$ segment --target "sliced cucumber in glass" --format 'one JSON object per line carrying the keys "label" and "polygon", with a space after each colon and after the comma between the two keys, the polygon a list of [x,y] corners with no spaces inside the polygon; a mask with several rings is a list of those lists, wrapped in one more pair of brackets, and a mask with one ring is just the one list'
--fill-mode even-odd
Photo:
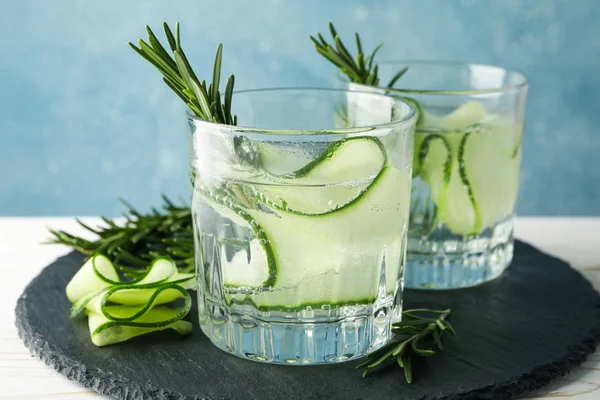
{"label": "sliced cucumber in glass", "polygon": [[519,180],[520,156],[519,152],[523,125],[510,123],[505,117],[497,116],[486,117],[485,109],[480,103],[468,102],[443,119],[441,127],[447,131],[437,134],[429,134],[422,137],[418,155],[420,174],[429,186],[432,199],[437,206],[439,220],[454,233],[465,235],[475,235],[513,212],[517,195]]}
{"label": "sliced cucumber in glass", "polygon": [[[242,250],[223,265],[223,282],[226,287],[244,286],[256,289],[251,295],[230,294],[228,300],[232,302],[248,301],[263,309],[299,309],[305,306],[338,305],[364,303],[375,299],[382,287],[388,293],[393,293],[398,280],[403,241],[410,198],[410,178],[405,171],[386,165],[385,153],[376,138],[353,138],[332,145],[328,152],[284,179],[290,184],[283,186],[255,185],[256,194],[264,206],[240,210],[238,206],[215,204],[215,196],[205,196],[205,200],[218,214],[262,234],[250,243],[251,261]],[[320,183],[315,197],[306,198],[297,193],[304,188],[314,186],[316,181]],[[358,180],[362,186],[343,189],[346,193],[342,196],[337,183],[347,180]],[[324,206],[334,199],[336,207]]]}
{"label": "sliced cucumber in glass", "polygon": [[319,156],[302,167],[288,174],[280,179],[274,180],[272,185],[261,185],[259,189],[261,200],[276,208],[304,215],[317,215],[324,214],[349,205],[371,184],[373,180],[381,171],[386,162],[385,152],[379,139],[367,137],[359,137],[333,143]]}
{"label": "sliced cucumber in glass", "polygon": [[[377,295],[378,287],[372,283],[378,281],[381,271],[372,267],[381,264],[385,269],[386,290],[390,293],[394,290],[398,278],[400,246],[407,215],[410,183],[406,173],[392,167],[385,167],[371,185],[348,206],[322,215],[302,215],[282,210],[275,213],[252,210],[248,211],[266,233],[272,250],[277,268],[277,277],[270,291],[253,295],[252,299],[259,307],[274,308],[292,308],[306,305],[358,303],[373,300]],[[381,263],[382,257],[386,257],[387,262]]]}

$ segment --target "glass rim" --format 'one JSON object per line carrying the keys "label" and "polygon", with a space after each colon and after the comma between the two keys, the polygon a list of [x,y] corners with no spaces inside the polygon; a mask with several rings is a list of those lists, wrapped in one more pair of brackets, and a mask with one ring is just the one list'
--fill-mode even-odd
{"label": "glass rim", "polygon": [[274,87],[272,88],[263,88],[234,91],[233,104],[235,104],[235,94],[247,94],[267,92],[292,92],[296,91],[301,92],[305,91],[319,93],[330,92],[362,94],[373,97],[384,98],[394,105],[401,104],[408,107],[408,112],[398,119],[386,123],[367,125],[349,128],[315,129],[290,129],[264,128],[240,125],[232,125],[210,121],[203,120],[199,118],[188,109],[186,111],[187,117],[199,126],[209,126],[215,128],[220,128],[220,133],[224,133],[234,135],[240,133],[250,134],[259,136],[264,135],[270,137],[292,135],[296,137],[313,137],[317,140],[319,136],[336,137],[344,137],[363,136],[368,135],[369,131],[375,132],[379,130],[394,128],[411,122],[416,119],[416,109],[410,102],[384,94],[366,91],[333,88],[313,87]]}
{"label": "glass rim", "polygon": [[[414,59],[394,59],[379,62],[380,65],[401,65],[405,66],[416,65],[414,66],[422,65],[457,66],[477,67],[481,68],[501,70],[509,74],[514,74],[519,77],[520,82],[512,85],[487,89],[467,89],[447,90],[425,89],[413,89],[389,88],[381,86],[377,86],[377,88],[392,92],[412,94],[449,95],[467,95],[490,94],[497,94],[520,90],[529,86],[529,79],[523,73],[497,65],[491,64],[452,60]],[[338,71],[337,78],[347,82],[351,82],[347,77]],[[359,86],[364,84],[356,83]]]}

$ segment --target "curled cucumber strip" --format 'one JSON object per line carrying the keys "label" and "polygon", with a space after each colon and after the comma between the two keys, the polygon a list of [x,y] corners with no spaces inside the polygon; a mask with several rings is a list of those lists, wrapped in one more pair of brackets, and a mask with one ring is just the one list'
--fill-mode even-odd
{"label": "curled cucumber strip", "polygon": [[177,269],[174,263],[170,260],[166,258],[158,258],[153,261],[146,274],[135,280],[127,282],[121,281],[117,270],[110,260],[105,255],[97,254],[90,257],[75,275],[67,286],[66,291],[67,296],[71,302],[75,302],[90,293],[98,291],[113,285],[150,284],[154,283],[165,282],[174,275],[177,275]]}
{"label": "curled cucumber strip", "polygon": [[[184,309],[187,309],[184,315],[177,319],[183,318],[188,312],[191,305],[191,298],[188,292],[176,283],[166,283],[159,286],[154,289],[139,289],[134,286],[117,287],[112,287],[101,296],[98,296],[96,301],[89,303],[88,311],[92,311],[103,315],[108,319],[113,321],[134,322],[158,304],[162,304],[159,297],[166,292],[168,298],[174,300],[182,297],[185,301]],[[144,292],[151,290],[151,295],[146,300],[145,304],[127,307],[127,311],[129,311],[133,314],[123,314],[124,309],[119,306],[112,306],[109,304],[115,304],[112,296],[122,290],[127,290],[133,292],[139,291]],[[115,313],[113,310],[119,310]]]}
{"label": "curled cucumber strip", "polygon": [[[119,343],[130,339],[134,337],[168,329],[173,329],[182,336],[187,335],[192,332],[192,323],[182,320],[181,313],[177,310],[167,307],[160,306],[152,309],[142,316],[138,322],[126,322],[112,321],[106,318],[102,314],[90,313],[88,320],[88,324],[91,334],[91,341],[98,347]],[[166,321],[175,320],[170,323]]]}
{"label": "curled cucumber strip", "polygon": [[[190,323],[182,320],[189,312],[192,301],[187,289],[196,289],[195,275],[190,273],[179,273],[173,261],[167,258],[157,258],[150,266],[145,274],[137,279],[129,281],[122,281],[114,265],[104,255],[93,255],[82,267],[68,284],[66,290],[67,297],[73,302],[70,314],[73,318],[85,311],[87,315],[92,341],[97,347],[121,342],[143,334],[166,329],[173,329],[181,334],[188,334],[192,328]],[[183,305],[171,306],[162,306],[183,298]]]}

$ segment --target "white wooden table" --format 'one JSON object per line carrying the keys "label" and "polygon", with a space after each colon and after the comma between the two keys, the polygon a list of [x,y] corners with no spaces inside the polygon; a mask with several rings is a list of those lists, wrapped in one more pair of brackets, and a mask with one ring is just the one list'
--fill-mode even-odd
{"label": "white wooden table", "polygon": [[[50,263],[57,257],[68,252],[68,247],[39,244],[48,238],[47,227],[82,233],[72,218],[0,218],[0,258],[3,277],[0,281],[0,399],[41,399],[80,400],[105,398],[66,379],[38,360],[31,356],[18,337],[14,325],[14,310],[17,299],[25,287],[40,271],[44,266]],[[533,244],[545,251],[568,261],[583,272],[599,291],[600,289],[600,218],[530,218],[518,219],[516,230],[517,237]],[[600,399],[600,351],[596,351],[586,362],[567,377],[529,397],[531,399],[570,398],[583,400]],[[98,219],[90,218],[85,220],[94,223]]]}

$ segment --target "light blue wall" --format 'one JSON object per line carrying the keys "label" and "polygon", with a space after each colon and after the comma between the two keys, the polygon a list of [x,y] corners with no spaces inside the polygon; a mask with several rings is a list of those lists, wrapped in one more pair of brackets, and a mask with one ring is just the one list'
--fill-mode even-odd
{"label": "light blue wall", "polygon": [[523,71],[531,80],[519,209],[520,214],[600,214],[600,0],[553,0],[453,1],[449,0],[357,1],[326,0],[184,1],[91,1],[3,0],[0,11],[0,215],[70,215],[115,214],[122,210],[116,199],[121,196],[143,209],[159,203],[159,193],[188,197],[187,176],[186,127],[180,102],[163,86],[157,73],[129,49],[126,43],[143,36],[145,23],[158,28],[163,20],[182,23],[182,40],[199,75],[208,77],[217,42],[225,42],[224,70],[236,73],[237,89],[292,85],[331,86],[333,70],[314,51],[307,34],[325,30],[327,21],[332,19],[344,36],[358,29],[369,47],[385,40],[381,58],[426,58],[457,59],[497,64]]}

